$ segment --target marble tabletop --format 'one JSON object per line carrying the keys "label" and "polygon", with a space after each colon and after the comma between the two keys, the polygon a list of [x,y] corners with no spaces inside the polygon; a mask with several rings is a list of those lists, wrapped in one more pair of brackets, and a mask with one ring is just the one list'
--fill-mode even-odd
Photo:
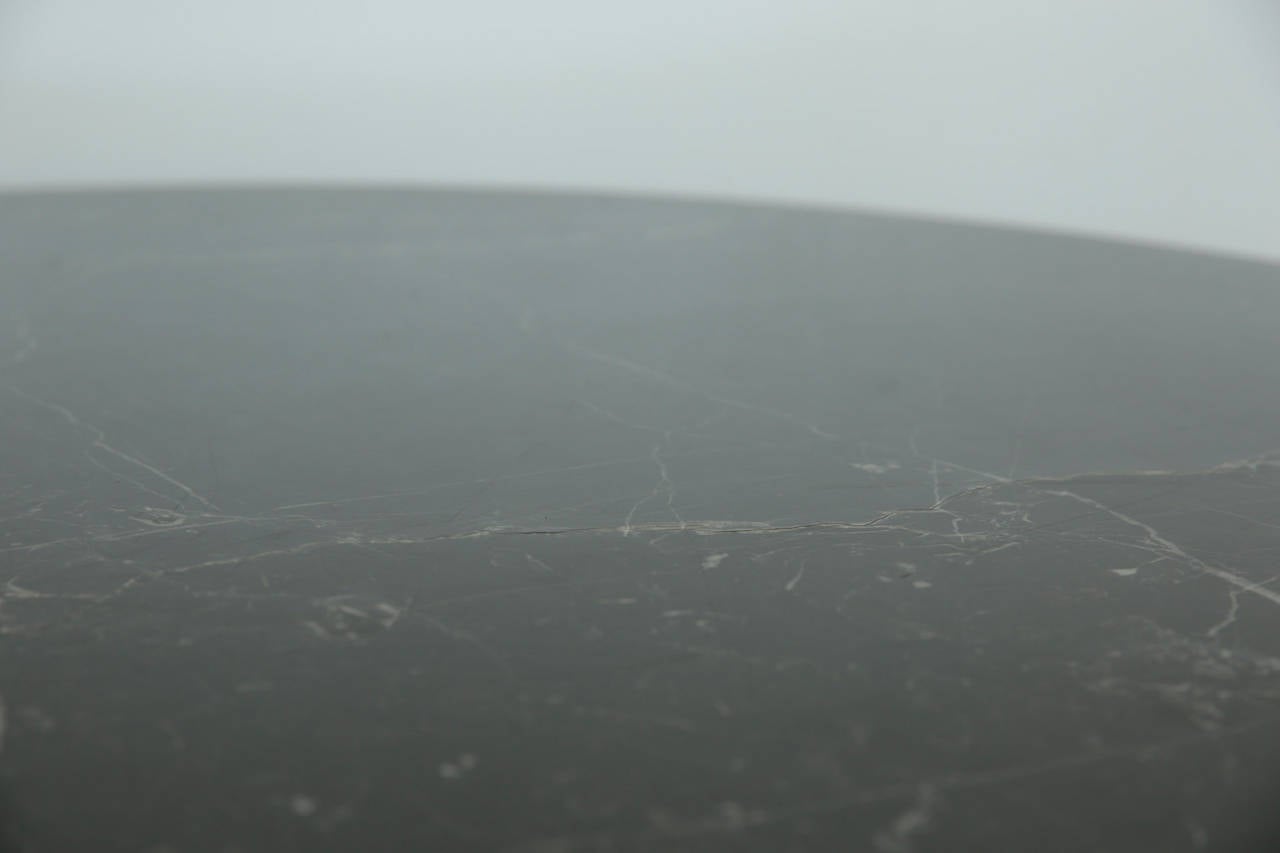
{"label": "marble tabletop", "polygon": [[1280,266],[1122,243],[857,213],[659,200],[500,192],[265,189],[0,195],[0,848],[28,851],[647,851],[1262,850],[1280,837]]}

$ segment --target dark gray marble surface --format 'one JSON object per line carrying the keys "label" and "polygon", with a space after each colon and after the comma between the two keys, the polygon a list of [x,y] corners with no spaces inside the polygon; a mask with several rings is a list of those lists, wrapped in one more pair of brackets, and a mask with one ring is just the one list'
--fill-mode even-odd
{"label": "dark gray marble surface", "polygon": [[1266,850],[1280,837],[1280,274],[1280,267],[1095,241],[850,214],[602,198],[444,192],[228,191],[0,196],[0,822],[9,848],[36,851],[508,850],[512,851],[787,850]]}

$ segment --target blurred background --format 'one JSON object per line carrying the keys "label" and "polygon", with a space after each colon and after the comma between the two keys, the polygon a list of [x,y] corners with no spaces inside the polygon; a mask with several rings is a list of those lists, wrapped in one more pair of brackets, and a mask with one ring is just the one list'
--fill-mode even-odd
{"label": "blurred background", "polygon": [[726,197],[867,208],[1035,226],[1280,258],[1280,4],[1272,0],[1126,0],[902,2],[863,0],[651,0],[623,4],[588,0],[478,0],[470,3],[298,0],[112,0],[0,0],[0,189],[207,183],[470,184]]}

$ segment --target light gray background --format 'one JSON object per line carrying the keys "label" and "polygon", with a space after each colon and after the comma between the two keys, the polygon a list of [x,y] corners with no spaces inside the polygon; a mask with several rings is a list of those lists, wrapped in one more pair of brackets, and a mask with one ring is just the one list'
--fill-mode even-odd
{"label": "light gray background", "polygon": [[854,0],[661,0],[621,3],[581,0],[339,3],[320,0],[113,0],[0,0],[0,188],[183,182],[405,182],[591,188],[852,205],[1045,226],[1280,257],[1280,8],[1271,0],[1121,0],[917,2]]}

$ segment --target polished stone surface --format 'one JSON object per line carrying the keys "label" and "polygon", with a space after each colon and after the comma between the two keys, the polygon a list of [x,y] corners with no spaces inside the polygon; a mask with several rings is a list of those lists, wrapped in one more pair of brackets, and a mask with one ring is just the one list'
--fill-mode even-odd
{"label": "polished stone surface", "polygon": [[11,850],[56,851],[508,850],[512,851],[785,850],[1261,850],[1280,837],[1280,267],[1058,236],[850,214],[604,198],[446,192],[228,191],[0,196],[0,644],[2,831]]}

